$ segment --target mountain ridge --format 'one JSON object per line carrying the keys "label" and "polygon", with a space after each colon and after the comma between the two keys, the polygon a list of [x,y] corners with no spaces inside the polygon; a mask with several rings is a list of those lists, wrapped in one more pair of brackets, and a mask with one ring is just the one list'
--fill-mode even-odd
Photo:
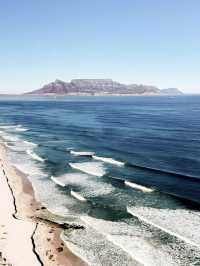
{"label": "mountain ridge", "polygon": [[179,95],[183,94],[179,89],[175,88],[159,89],[159,87],[140,84],[130,84],[128,85],[117,82],[110,79],[72,79],[69,83],[61,80],[57,79],[53,82],[49,83],[45,85],[41,88],[24,94],[25,95],[86,95],[90,96],[94,95],[98,96],[109,95]]}

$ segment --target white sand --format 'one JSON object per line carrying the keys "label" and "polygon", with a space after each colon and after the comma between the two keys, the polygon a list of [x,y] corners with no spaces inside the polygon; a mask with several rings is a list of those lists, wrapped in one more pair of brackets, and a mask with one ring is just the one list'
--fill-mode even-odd
{"label": "white sand", "polygon": [[2,168],[0,166],[0,251],[2,252],[2,256],[6,258],[8,262],[14,266],[40,266],[40,264],[32,250],[31,236],[35,228],[35,224],[31,222],[27,221],[17,220],[13,218],[12,214],[15,212],[13,202],[13,198],[9,188],[5,177],[3,174]]}

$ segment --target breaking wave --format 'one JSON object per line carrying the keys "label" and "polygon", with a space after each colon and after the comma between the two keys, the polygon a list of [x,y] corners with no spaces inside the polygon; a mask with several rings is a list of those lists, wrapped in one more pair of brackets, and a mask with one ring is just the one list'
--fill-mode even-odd
{"label": "breaking wave", "polygon": [[70,194],[75,198],[79,200],[80,201],[87,201],[86,198],[83,197],[83,196],[76,192],[72,190],[71,190]]}
{"label": "breaking wave", "polygon": [[18,127],[14,129],[18,132],[25,132],[29,130],[30,129],[19,127]]}
{"label": "breaking wave", "polygon": [[59,180],[59,179],[52,176],[51,175],[51,180],[55,183],[60,186],[65,187],[65,184]]}
{"label": "breaking wave", "polygon": [[106,172],[102,163],[98,162],[85,162],[81,163],[69,163],[69,165],[73,168],[86,173],[92,175],[96,176],[101,177],[106,174]]}
{"label": "breaking wave", "polygon": [[32,142],[28,141],[24,141],[24,143],[30,146],[37,147],[39,145]]}
{"label": "breaking wave", "polygon": [[30,130],[27,128],[25,128],[21,125],[1,125],[0,128],[3,130],[10,132],[11,130],[11,132],[15,131],[20,132],[24,132]]}
{"label": "breaking wave", "polygon": [[42,158],[32,151],[30,150],[28,150],[26,151],[28,155],[32,157],[34,159],[41,162],[44,162],[45,160],[46,159]]}
{"label": "breaking wave", "polygon": [[31,175],[36,176],[34,175],[41,176],[48,176],[43,172],[42,171],[42,170],[37,167],[37,165],[30,161],[26,160],[25,163],[18,162],[15,158],[13,158],[14,156],[11,158],[13,166],[20,171],[29,176]]}
{"label": "breaking wave", "polygon": [[8,129],[14,129],[22,127],[21,125],[0,125],[0,128],[3,129],[7,130]]}
{"label": "breaking wave", "polygon": [[144,186],[131,182],[127,181],[123,182],[126,183],[124,184],[135,189],[140,190],[144,192],[153,192],[154,190],[155,189],[148,188]]}
{"label": "breaking wave", "polygon": [[57,179],[52,181],[56,182],[57,181],[60,183],[65,186],[78,187],[81,189],[81,193],[88,198],[93,197],[105,195],[107,195],[113,192],[114,191],[114,187],[110,184],[107,184],[103,182],[100,182],[99,178],[94,179],[96,178],[94,177],[84,173],[68,173],[55,178]]}
{"label": "breaking wave", "polygon": [[88,151],[77,152],[72,150],[69,152],[73,155],[78,156],[90,156],[94,155],[94,152],[86,152]]}
{"label": "breaking wave", "polygon": [[[187,230],[185,229],[189,226],[188,222],[188,218],[191,219],[191,217],[186,218],[188,217],[183,218],[182,215],[177,215],[179,214],[184,214],[184,210],[182,213],[178,213],[177,211],[174,211],[175,216],[171,214],[169,210],[157,211],[157,216],[156,213],[156,209],[141,207],[142,208],[134,207],[127,207],[127,212],[136,217],[147,224],[159,229],[164,232],[181,240],[188,244],[193,246],[200,247],[200,242],[198,238],[193,239],[195,235],[190,232],[194,232],[194,225],[192,221],[189,222],[192,223],[192,230]],[[200,221],[198,219],[198,226],[196,226],[197,232],[194,234],[199,235],[200,232],[199,227],[199,223]],[[147,214],[150,210],[151,214],[149,215],[145,215],[145,210]]]}
{"label": "breaking wave", "polygon": [[[152,234],[149,232],[142,231],[144,230],[138,226],[135,226],[131,224],[122,222],[116,222],[106,221],[87,216],[81,216],[81,220],[98,232],[104,235],[107,240],[127,253],[133,260],[131,265],[140,265],[145,265],[150,266],[155,265],[157,266],[162,265],[163,260],[165,260],[165,266],[175,266],[177,265],[170,253],[168,253],[168,250],[164,249],[161,243],[159,247],[152,245],[151,241],[155,241]],[[135,264],[134,261],[138,263]]]}
{"label": "breaking wave", "polygon": [[122,162],[116,160],[112,158],[105,157],[101,157],[93,155],[92,158],[99,161],[103,161],[103,162],[112,164],[120,166],[124,166],[125,164],[126,163]]}
{"label": "breaking wave", "polygon": [[19,138],[16,136],[9,135],[5,134],[5,135],[0,136],[5,140],[9,142],[15,142],[19,141]]}

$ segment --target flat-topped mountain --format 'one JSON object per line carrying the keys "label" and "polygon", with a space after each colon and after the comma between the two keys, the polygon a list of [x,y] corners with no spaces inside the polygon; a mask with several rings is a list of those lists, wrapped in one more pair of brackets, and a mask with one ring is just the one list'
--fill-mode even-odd
{"label": "flat-topped mountain", "polygon": [[56,80],[53,82],[45,85],[41,88],[25,94],[28,95],[173,95],[183,94],[180,90],[172,88],[168,89],[161,90],[158,88],[153,86],[133,84],[129,85],[122,84],[111,79],[74,79],[69,82],[65,82],[60,80]]}

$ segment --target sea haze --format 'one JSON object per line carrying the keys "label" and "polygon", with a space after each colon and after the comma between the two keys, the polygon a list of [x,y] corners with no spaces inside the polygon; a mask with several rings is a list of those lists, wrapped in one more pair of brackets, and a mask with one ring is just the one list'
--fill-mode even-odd
{"label": "sea haze", "polygon": [[56,98],[44,97],[39,97],[0,98],[0,137],[9,149],[9,155],[12,162],[16,167],[28,174],[30,180],[33,184],[37,196],[50,210],[69,222],[76,222],[84,225],[86,229],[81,231],[65,232],[63,238],[71,250],[91,265],[147,265],[151,266],[160,265],[200,265],[200,213],[199,209],[200,197],[200,96],[143,96],[141,97],[60,97]]}

